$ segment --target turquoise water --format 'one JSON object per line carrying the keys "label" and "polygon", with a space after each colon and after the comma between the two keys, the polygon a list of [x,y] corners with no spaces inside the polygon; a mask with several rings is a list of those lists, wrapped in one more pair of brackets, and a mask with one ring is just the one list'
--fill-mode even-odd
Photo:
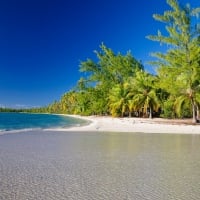
{"label": "turquoise water", "polygon": [[64,128],[72,126],[79,126],[84,124],[87,122],[84,120],[78,119],[70,117],[58,115],[44,114],[39,114],[19,113],[0,113],[0,131],[20,130],[21,129],[32,129],[39,128],[43,129],[48,128],[55,128],[62,127]]}

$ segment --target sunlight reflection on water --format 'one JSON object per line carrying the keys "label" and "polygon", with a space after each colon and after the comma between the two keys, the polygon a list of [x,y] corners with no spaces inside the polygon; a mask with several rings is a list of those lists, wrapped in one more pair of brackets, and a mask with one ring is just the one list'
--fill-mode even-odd
{"label": "sunlight reflection on water", "polygon": [[200,195],[200,158],[199,154],[200,150],[200,135],[194,135],[141,134],[121,133],[64,133],[37,131],[0,136],[0,199],[3,200],[31,200],[40,199],[44,200],[57,199],[61,200],[67,199],[74,200],[83,199],[88,200],[92,199],[97,200],[116,199],[114,200],[137,199],[147,199],[151,200],[160,199],[164,200],[175,199],[179,200],[198,199]]}

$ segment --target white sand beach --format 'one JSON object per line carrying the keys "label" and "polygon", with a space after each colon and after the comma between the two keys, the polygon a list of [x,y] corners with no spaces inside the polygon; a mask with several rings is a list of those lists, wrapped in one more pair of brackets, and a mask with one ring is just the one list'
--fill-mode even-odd
{"label": "white sand beach", "polygon": [[77,127],[73,127],[62,129],[57,129],[60,131],[91,131],[112,132],[123,132],[144,133],[160,133],[181,134],[200,134],[200,124],[196,124],[194,125],[190,123],[192,119],[186,120],[170,120],[157,118],[153,119],[135,118],[115,118],[107,116],[90,116],[86,117],[74,115],[68,115],[68,116],[77,118],[84,119],[91,121],[89,125]]}

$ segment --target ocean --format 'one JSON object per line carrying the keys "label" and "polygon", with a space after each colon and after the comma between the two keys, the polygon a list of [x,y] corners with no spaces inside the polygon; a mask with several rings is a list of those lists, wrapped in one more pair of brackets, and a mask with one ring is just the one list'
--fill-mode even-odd
{"label": "ocean", "polygon": [[20,113],[0,113],[0,132],[5,131],[17,130],[26,129],[38,129],[57,128],[65,128],[73,126],[80,126],[85,124],[89,122],[84,120],[66,116],[61,115],[45,114],[40,114]]}
{"label": "ocean", "polygon": [[13,113],[0,113],[0,130],[21,130],[19,134],[18,131],[13,134],[0,134],[0,200],[69,200],[130,200],[134,199],[139,200],[178,200],[199,199],[200,195],[200,135],[158,134],[99,132],[62,132],[54,130],[48,130],[48,128],[61,127],[78,126],[89,122],[78,119],[59,115],[39,114]]}

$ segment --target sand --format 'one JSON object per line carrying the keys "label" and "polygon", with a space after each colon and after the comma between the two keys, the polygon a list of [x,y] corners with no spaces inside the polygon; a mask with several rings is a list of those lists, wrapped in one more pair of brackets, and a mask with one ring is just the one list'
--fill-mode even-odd
{"label": "sand", "polygon": [[[34,131],[38,132],[45,131],[50,131],[77,132],[118,132],[141,133],[156,133],[181,134],[200,134],[200,123],[196,124],[191,124],[192,119],[182,120],[176,120],[157,118],[152,119],[142,118],[114,118],[110,116],[90,116],[68,115],[64,115],[66,116],[83,119],[89,121],[88,125],[81,126],[61,128],[38,129],[34,129]],[[0,132],[0,135],[11,133],[25,132],[29,132],[32,130],[26,129],[22,129],[24,130],[4,131]]]}
{"label": "sand", "polygon": [[89,131],[113,132],[122,132],[143,133],[160,133],[181,134],[200,134],[200,124],[191,124],[191,119],[187,120],[170,120],[157,118],[153,119],[135,118],[115,118],[107,116],[91,116],[85,117],[74,115],[69,115],[67,116],[74,117],[88,120],[91,122],[89,125],[77,127],[74,127],[58,129],[56,130],[63,131],[76,131],[80,132]]}

